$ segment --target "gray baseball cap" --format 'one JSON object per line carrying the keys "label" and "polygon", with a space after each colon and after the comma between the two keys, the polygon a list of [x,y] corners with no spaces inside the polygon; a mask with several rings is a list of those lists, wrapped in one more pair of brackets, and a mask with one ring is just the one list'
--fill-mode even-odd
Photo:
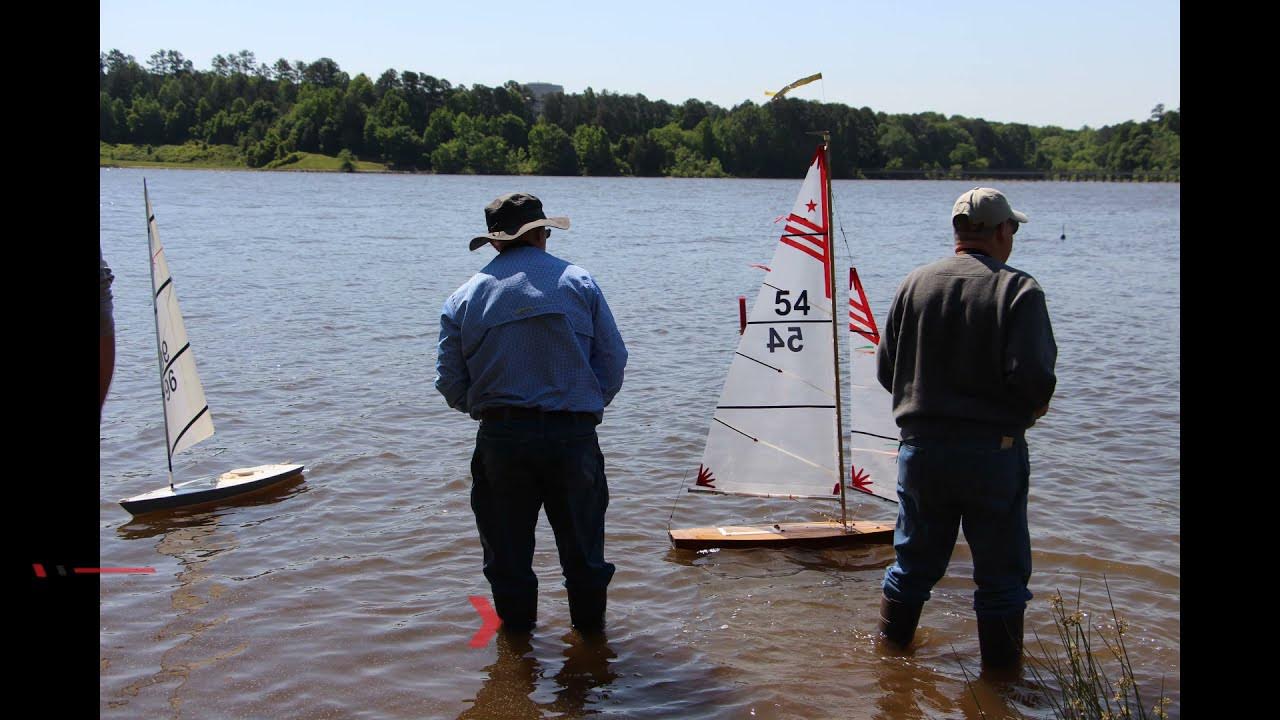
{"label": "gray baseball cap", "polygon": [[971,223],[978,224],[988,228],[994,227],[1009,219],[1013,219],[1020,223],[1026,223],[1030,220],[1025,214],[1013,209],[1004,195],[999,191],[992,188],[977,187],[962,194],[956,201],[953,207],[952,219],[960,215],[966,215]]}

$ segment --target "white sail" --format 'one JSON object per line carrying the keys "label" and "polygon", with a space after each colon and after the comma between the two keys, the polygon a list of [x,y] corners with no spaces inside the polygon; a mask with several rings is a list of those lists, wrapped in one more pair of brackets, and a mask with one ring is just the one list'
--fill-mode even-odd
{"label": "white sail", "polygon": [[849,283],[850,378],[851,386],[845,414],[851,426],[848,488],[896,502],[898,440],[899,434],[892,412],[892,395],[881,386],[878,380],[875,353],[881,338],[875,318],[855,268],[850,267]]}
{"label": "white sail", "polygon": [[832,257],[828,231],[829,219],[825,161],[819,148],[805,178],[751,312],[714,415],[694,490],[740,494],[838,499],[841,474],[833,338],[833,308],[830,266]]}
{"label": "white sail", "polygon": [[144,181],[144,191],[150,252],[154,310],[156,323],[158,359],[164,406],[168,453],[171,461],[173,455],[213,435],[214,428],[188,339],[175,290],[158,233],[158,229]]}

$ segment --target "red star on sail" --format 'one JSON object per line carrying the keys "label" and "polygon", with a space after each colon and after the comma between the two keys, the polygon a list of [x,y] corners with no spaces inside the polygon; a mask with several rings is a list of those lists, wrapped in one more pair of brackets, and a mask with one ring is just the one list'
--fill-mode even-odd
{"label": "red star on sail", "polygon": [[864,492],[871,493],[870,484],[870,474],[855,466],[851,465],[851,479],[850,488]]}
{"label": "red star on sail", "polygon": [[810,213],[814,212],[816,207],[816,202],[811,199],[807,204],[807,208]]}

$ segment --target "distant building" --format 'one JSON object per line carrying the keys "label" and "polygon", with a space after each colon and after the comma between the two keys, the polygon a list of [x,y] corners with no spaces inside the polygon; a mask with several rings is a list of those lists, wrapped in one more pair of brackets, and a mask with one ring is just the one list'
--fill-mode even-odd
{"label": "distant building", "polygon": [[533,110],[536,115],[541,115],[544,105],[543,100],[548,95],[556,93],[564,93],[563,86],[549,83],[534,82],[525,84],[533,96]]}

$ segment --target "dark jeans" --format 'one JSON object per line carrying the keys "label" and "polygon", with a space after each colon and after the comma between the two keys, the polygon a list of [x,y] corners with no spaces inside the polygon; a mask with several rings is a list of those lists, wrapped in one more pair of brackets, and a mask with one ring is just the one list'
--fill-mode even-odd
{"label": "dark jeans", "polygon": [[553,414],[539,418],[481,421],[472,462],[473,485],[471,499],[483,548],[484,572],[495,595],[536,596],[537,578],[531,567],[535,544],[534,532],[540,508],[544,506],[555,537],[566,588],[572,590],[604,590],[616,568],[604,560],[604,517],[608,502],[608,490],[594,422],[583,420],[581,415]]}
{"label": "dark jeans", "polygon": [[900,504],[894,539],[897,560],[886,572],[882,589],[887,598],[908,604],[928,601],[931,589],[945,573],[961,526],[973,557],[975,582],[974,609],[978,615],[1002,615],[1022,611],[1032,596],[1027,587],[1032,567],[1027,515],[1027,502],[1030,470],[1028,450],[1024,439],[1015,439],[1010,447],[1002,449],[999,440],[914,440],[903,442],[898,455],[898,493]]}

